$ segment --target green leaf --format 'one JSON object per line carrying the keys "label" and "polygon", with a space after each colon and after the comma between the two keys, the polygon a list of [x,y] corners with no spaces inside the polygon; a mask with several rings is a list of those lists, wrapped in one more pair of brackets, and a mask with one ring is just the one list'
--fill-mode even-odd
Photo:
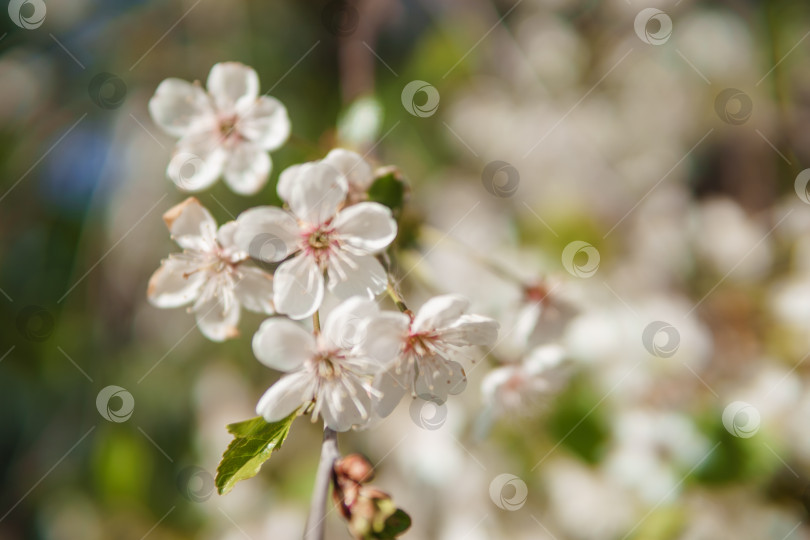
{"label": "green leaf", "polygon": [[372,533],[371,539],[386,540],[394,539],[404,533],[411,525],[411,519],[409,515],[401,509],[396,509],[396,511],[385,520],[384,527],[382,531]]}
{"label": "green leaf", "polygon": [[396,214],[401,211],[405,200],[407,186],[399,170],[394,167],[386,167],[377,171],[377,176],[368,191],[368,197],[370,201],[377,202],[388,207]]}
{"label": "green leaf", "polygon": [[269,423],[260,417],[228,425],[227,430],[236,437],[228,446],[218,467],[215,482],[219,494],[223,495],[229,492],[237,482],[250,478],[256,475],[265,461],[271,456],[272,452],[281,447],[289,432],[292,423],[298,414],[297,410],[289,416],[277,422]]}

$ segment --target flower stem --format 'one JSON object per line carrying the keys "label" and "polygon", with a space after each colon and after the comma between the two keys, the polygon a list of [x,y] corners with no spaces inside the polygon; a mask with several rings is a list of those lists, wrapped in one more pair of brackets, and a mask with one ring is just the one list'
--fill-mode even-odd
{"label": "flower stem", "polygon": [[402,312],[407,314],[411,314],[411,312],[406,305],[400,294],[397,292],[389,277],[386,290],[388,294],[394,302],[397,308]]}
{"label": "flower stem", "polygon": [[313,315],[313,326],[314,332],[315,334],[319,334],[321,329],[320,324],[319,311],[316,311]]}
{"label": "flower stem", "polygon": [[313,494],[310,507],[310,511],[305,530],[303,540],[324,540],[326,512],[326,503],[330,485],[333,475],[333,467],[336,460],[340,457],[337,440],[337,433],[325,425],[320,461],[316,476]]}

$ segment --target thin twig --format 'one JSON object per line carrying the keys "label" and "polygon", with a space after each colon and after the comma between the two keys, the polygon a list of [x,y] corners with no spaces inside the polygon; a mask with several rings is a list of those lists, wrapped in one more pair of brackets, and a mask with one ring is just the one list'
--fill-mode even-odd
{"label": "thin twig", "polygon": [[316,476],[313,495],[311,501],[310,512],[304,534],[304,540],[323,540],[324,536],[326,512],[326,503],[333,472],[334,463],[340,457],[337,440],[337,432],[325,426],[320,461]]}
{"label": "thin twig", "polygon": [[316,310],[312,317],[313,317],[313,328],[315,335],[319,334],[321,330],[320,326],[320,322],[319,311]]}

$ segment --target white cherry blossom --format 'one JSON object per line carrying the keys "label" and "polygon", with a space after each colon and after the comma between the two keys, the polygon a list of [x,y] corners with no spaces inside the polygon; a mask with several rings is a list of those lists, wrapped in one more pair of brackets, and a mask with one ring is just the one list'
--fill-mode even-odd
{"label": "white cherry blossom", "polygon": [[[353,204],[367,199],[367,192],[374,180],[374,174],[370,165],[358,154],[352,151],[340,148],[336,148],[330,151],[321,162],[333,167],[344,176],[347,182],[347,204]],[[290,167],[280,174],[277,190],[282,199],[288,200],[291,194],[291,189],[299,176],[298,165]]]}
{"label": "white cherry blossom", "polygon": [[559,345],[551,344],[538,347],[530,351],[521,362],[507,364],[492,370],[484,378],[481,384],[482,393],[485,401],[495,416],[501,416],[508,414],[527,416],[537,412],[542,399],[548,396],[562,387],[567,375],[567,367],[565,361],[565,350]]}
{"label": "white cherry blossom", "polygon": [[339,298],[358,296],[372,298],[384,290],[387,283],[386,271],[374,255],[385,249],[396,237],[397,227],[389,208],[375,202],[363,202],[343,208],[348,189],[346,177],[334,167],[322,161],[294,166],[282,173],[283,181],[279,194],[289,207],[289,211],[276,207],[257,207],[242,213],[237,219],[240,225],[236,235],[237,244],[254,257],[269,262],[282,262],[276,270],[274,301],[277,311],[295,319],[303,319],[313,314],[321,305],[326,287]]}
{"label": "white cherry blossom", "polygon": [[218,228],[214,219],[196,198],[191,197],[167,211],[163,217],[174,240],[183,248],[183,252],[170,255],[150,278],[147,295],[150,302],[158,308],[172,308],[194,303],[189,310],[195,314],[198,327],[207,338],[217,342],[238,336],[237,326],[240,316],[241,307],[260,313],[272,314],[272,276],[248,264],[248,253],[239,249],[234,243],[233,237],[237,224],[232,221]]}
{"label": "white cherry blossom", "polygon": [[364,424],[370,419],[372,410],[372,396],[377,394],[372,385],[373,376],[380,368],[379,362],[358,346],[358,334],[370,318],[376,316],[377,308],[375,302],[359,297],[352,297],[339,305],[326,317],[321,333],[314,335],[287,318],[270,318],[262,324],[253,339],[253,351],[258,360],[267,366],[286,373],[264,393],[257,406],[257,412],[269,422],[279,421],[304,405],[312,405],[312,421],[321,416],[328,427],[336,431],[344,431]]}
{"label": "white cherry blossom", "polygon": [[242,195],[254,194],[265,185],[273,164],[267,152],[279,148],[287,139],[290,133],[290,123],[286,109],[278,100],[269,96],[259,96],[259,78],[252,68],[236,62],[215,64],[210,71],[206,85],[207,91],[198,83],[191,83],[175,78],[166,79],[159,85],[149,103],[149,110],[154,121],[166,132],[179,138],[176,150],[168,166],[167,174],[177,186],[186,191],[198,191],[208,188],[223,174],[226,184],[235,192]]}
{"label": "white cherry blossom", "polygon": [[559,282],[548,279],[538,279],[523,287],[523,298],[517,309],[512,332],[508,341],[503,348],[517,348],[522,351],[532,347],[558,340],[563,334],[568,324],[578,313],[578,309],[565,294],[565,286]]}
{"label": "white cherry blossom", "polygon": [[386,370],[379,373],[375,379],[374,387],[383,394],[377,405],[378,414],[384,417],[390,413],[407,392],[442,404],[450,395],[460,393],[466,386],[466,374],[461,364],[453,359],[462,347],[475,346],[492,346],[497,338],[499,324],[492,319],[484,316],[467,313],[471,304],[465,298],[455,295],[441,295],[428,300],[414,317],[403,313],[385,312],[369,322],[362,346],[371,354],[387,362]]}

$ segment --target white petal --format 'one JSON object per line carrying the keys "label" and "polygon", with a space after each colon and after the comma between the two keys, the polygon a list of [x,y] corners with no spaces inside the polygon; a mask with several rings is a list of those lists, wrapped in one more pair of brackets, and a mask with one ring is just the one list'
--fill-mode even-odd
{"label": "white petal", "polygon": [[197,298],[206,278],[204,271],[198,271],[199,261],[180,255],[173,255],[163,261],[160,267],[151,277],[149,281],[147,296],[150,302],[155,306],[161,308],[173,308],[188,304]]}
{"label": "white petal", "polygon": [[242,252],[235,243],[235,235],[238,228],[238,223],[235,221],[229,221],[219,227],[216,234],[217,241],[221,247],[231,253]]}
{"label": "white petal", "polygon": [[334,167],[345,176],[351,188],[362,192],[367,191],[373,181],[373,173],[369,164],[357,153],[339,148],[329,152],[323,161],[328,164]]}
{"label": "white petal", "polygon": [[234,113],[238,109],[249,106],[258,97],[259,85],[258,74],[251,68],[235,61],[215,64],[210,71],[206,85],[219,110],[224,113]]}
{"label": "white petal", "polygon": [[396,365],[376,375],[373,387],[382,393],[382,397],[375,400],[375,409],[378,415],[382,417],[388,416],[396,407],[401,400],[411,389],[413,378],[413,373],[409,370],[402,367],[398,370]]}
{"label": "white petal", "polygon": [[296,372],[282,377],[265,392],[258,403],[256,409],[257,414],[261,415],[268,422],[276,422],[285,418],[305,403],[310,401],[312,397],[311,379],[306,372]]}
{"label": "white petal", "polygon": [[362,202],[343,209],[335,219],[335,227],[340,239],[351,247],[370,253],[376,253],[386,248],[394,239],[397,233],[397,226],[389,208],[381,204],[372,202]]}
{"label": "white petal", "polygon": [[216,247],[217,224],[208,210],[202,206],[196,198],[190,197],[181,203],[174,206],[163,214],[163,219],[167,226],[173,239],[183,248],[198,251],[210,251]]}
{"label": "white petal", "polygon": [[[372,410],[372,403],[370,397],[364,388],[355,382],[349,382],[355,394],[354,399],[349,395],[349,391],[342,385],[330,388],[324,392],[324,401],[320,413],[326,425],[337,432],[348,431],[352,426],[359,426],[365,424],[370,418]],[[359,402],[359,406],[355,401]]]}
{"label": "white petal", "polygon": [[452,325],[440,331],[441,338],[445,341],[451,344],[461,346],[471,346],[475,345],[488,346],[494,345],[497,340],[499,325],[495,320],[484,316],[468,314],[462,316]]}
{"label": "white petal", "polygon": [[376,359],[380,364],[389,365],[398,360],[407,336],[410,322],[408,317],[402,313],[386,311],[379,314],[370,320],[366,326],[364,338],[361,345],[362,352]]}
{"label": "white petal", "polygon": [[265,150],[275,150],[284,144],[290,135],[291,125],[286,108],[281,102],[271,96],[261,96],[242,112],[236,127],[243,137],[251,141]]}
{"label": "white petal", "polygon": [[274,302],[277,312],[285,314],[291,318],[298,320],[306,318],[314,314],[322,302],[324,293],[324,280],[321,270],[312,258],[302,253],[292,259],[281,264],[276,270],[274,280]]}
{"label": "white petal", "polygon": [[289,372],[301,367],[304,362],[317,354],[315,337],[299,325],[283,318],[271,318],[264,321],[259,328],[253,338],[252,345],[255,356],[260,362],[269,367],[280,371]]}
{"label": "white petal", "polygon": [[251,143],[244,142],[235,146],[231,151],[224,166],[225,183],[238,195],[252,195],[258,192],[266,183],[271,169],[271,161],[266,151]]}
{"label": "white petal", "polygon": [[469,309],[469,301],[461,296],[455,295],[442,295],[429,299],[419,310],[414,320],[413,328],[415,332],[429,331],[443,328],[449,326],[453,323],[464,313]]}
{"label": "white petal", "polygon": [[345,252],[341,252],[341,261],[331,256],[328,267],[329,285],[329,291],[341,298],[348,298],[354,296],[363,296],[369,298],[373,298],[386,289],[387,281],[387,275],[382,265],[372,255],[355,255]]}
{"label": "white petal", "polygon": [[199,329],[209,340],[219,342],[239,336],[237,326],[240,316],[240,306],[231,287],[224,285],[226,277],[221,275],[209,278],[202,293],[193,308]]}
{"label": "white petal", "polygon": [[423,358],[419,364],[419,371],[416,377],[414,388],[417,395],[425,399],[433,397],[440,403],[446,401],[449,394],[455,395],[460,393],[466,388],[467,380],[465,371],[459,363],[436,357],[430,359]]}
{"label": "white petal", "polygon": [[486,402],[494,405],[496,401],[496,394],[499,388],[508,381],[515,375],[519,373],[519,369],[515,366],[508,365],[497,368],[491,371],[482,379],[481,388],[482,395]]}
{"label": "white petal", "polygon": [[531,335],[537,327],[543,308],[540,302],[531,302],[522,306],[517,313],[509,341],[520,347],[525,347]]}
{"label": "white petal", "polygon": [[371,317],[375,316],[379,311],[376,303],[364,297],[353,297],[346,300],[332,310],[326,318],[322,327],[322,338],[333,347],[349,350],[361,345],[365,338],[366,332],[366,325]]}
{"label": "white petal", "polygon": [[228,153],[222,145],[220,138],[216,133],[207,131],[189,135],[180,140],[176,150],[167,168],[167,175],[181,190],[194,192],[209,188],[221,175]]}
{"label": "white petal", "polygon": [[262,313],[270,314],[274,313],[272,300],[273,296],[273,283],[272,276],[263,271],[258,268],[240,265],[238,273],[239,275],[235,284],[235,295],[242,306],[251,311]]}
{"label": "white petal", "polygon": [[565,359],[565,350],[560,345],[553,344],[538,347],[532,350],[524,361],[524,368],[527,373],[531,375],[540,375],[558,367],[562,364]]}
{"label": "white petal", "polygon": [[173,136],[180,137],[192,132],[213,129],[216,125],[216,117],[207,95],[201,87],[176,78],[170,78],[161,82],[149,102],[148,107],[153,120],[165,131]]}
{"label": "white petal", "polygon": [[329,165],[317,162],[301,164],[295,172],[296,178],[290,183],[288,203],[293,213],[300,219],[311,224],[323,224],[334,216],[339,205],[344,202],[347,192],[347,186],[346,179],[335,169]]}
{"label": "white petal", "polygon": [[281,172],[278,179],[276,189],[280,198],[285,202],[289,201],[291,196],[292,187],[301,177],[302,168],[304,164],[298,164],[296,165],[292,165]]}
{"label": "white petal", "polygon": [[249,253],[251,257],[268,262],[277,262],[283,260],[296,250],[300,233],[297,222],[289,213],[277,207],[264,206],[250,209],[240,214],[236,220],[239,225],[235,235],[235,242],[240,249]]}

